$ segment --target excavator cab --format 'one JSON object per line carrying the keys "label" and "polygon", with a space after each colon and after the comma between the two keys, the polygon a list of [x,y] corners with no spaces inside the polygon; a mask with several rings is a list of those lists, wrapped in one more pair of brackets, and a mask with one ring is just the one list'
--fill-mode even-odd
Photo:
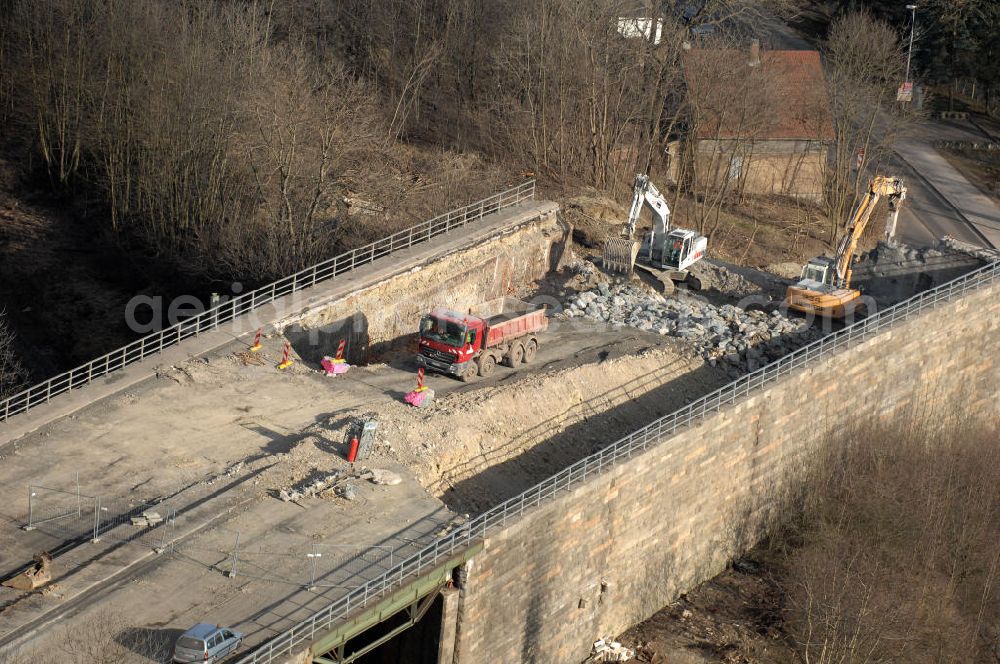
{"label": "excavator cab", "polygon": [[833,259],[823,256],[810,259],[803,268],[800,281],[803,284],[807,283],[817,285],[833,286],[833,276],[835,273],[835,267],[833,264]]}
{"label": "excavator cab", "polygon": [[[705,255],[707,239],[689,230],[670,228],[670,209],[664,197],[645,174],[637,174],[635,181],[633,195],[628,217],[620,236],[606,241],[603,254],[603,266],[606,271],[631,275],[638,259],[642,269],[669,270],[672,274],[660,276],[666,279],[687,281],[686,269]],[[637,223],[644,207],[651,211],[653,224],[650,232],[646,233],[641,242],[633,240]],[[689,286],[697,285],[698,281],[689,281]]]}

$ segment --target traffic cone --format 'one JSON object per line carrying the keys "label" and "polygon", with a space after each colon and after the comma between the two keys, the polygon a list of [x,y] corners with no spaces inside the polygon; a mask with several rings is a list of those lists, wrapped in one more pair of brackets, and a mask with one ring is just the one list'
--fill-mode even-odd
{"label": "traffic cone", "polygon": [[252,352],[256,352],[262,349],[261,337],[262,333],[262,329],[258,328],[255,335],[254,341],[249,350]]}
{"label": "traffic cone", "polygon": [[277,369],[283,370],[293,365],[294,361],[290,357],[291,344],[287,341],[284,345],[282,360]]}

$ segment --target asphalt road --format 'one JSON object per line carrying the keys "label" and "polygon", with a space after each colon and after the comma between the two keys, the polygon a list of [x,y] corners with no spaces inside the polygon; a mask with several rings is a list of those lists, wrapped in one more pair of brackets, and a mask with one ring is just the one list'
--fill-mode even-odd
{"label": "asphalt road", "polygon": [[904,179],[908,192],[907,198],[901,211],[897,231],[897,238],[904,243],[916,246],[934,246],[943,235],[950,235],[956,239],[978,245],[983,243],[983,239],[966,221],[960,212],[939,193],[931,181],[917,171],[897,155],[893,155],[889,168]]}
{"label": "asphalt road", "polygon": [[[909,196],[900,214],[896,238],[914,246],[933,246],[944,234],[972,244],[1000,247],[1000,206],[968,181],[933,149],[933,140],[984,140],[984,130],[971,124],[942,121],[927,121],[913,135],[897,142],[897,152],[885,167],[905,179]],[[793,28],[773,15],[762,19],[763,44],[765,48],[792,50],[811,50],[816,48]]]}
{"label": "asphalt road", "polygon": [[[896,156],[920,176],[909,180],[917,187],[910,190],[910,207],[916,218],[909,231],[919,224],[924,232],[937,232],[938,236],[946,234],[975,244],[1000,247],[1000,208],[993,199],[967,180],[936,151],[930,141],[943,135],[932,121],[921,126],[919,135],[899,140],[896,145]],[[913,196],[919,190],[919,197]]]}

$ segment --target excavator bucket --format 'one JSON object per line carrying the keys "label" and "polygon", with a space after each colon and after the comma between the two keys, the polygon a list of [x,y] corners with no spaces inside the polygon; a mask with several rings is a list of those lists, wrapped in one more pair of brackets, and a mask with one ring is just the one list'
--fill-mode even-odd
{"label": "excavator bucket", "polygon": [[604,270],[611,273],[632,274],[641,243],[624,237],[608,238],[605,244],[602,261]]}

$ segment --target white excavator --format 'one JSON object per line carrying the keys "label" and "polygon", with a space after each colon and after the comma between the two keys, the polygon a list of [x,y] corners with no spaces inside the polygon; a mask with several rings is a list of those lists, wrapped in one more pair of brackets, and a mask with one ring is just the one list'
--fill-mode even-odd
{"label": "white excavator", "polygon": [[[707,238],[689,230],[670,227],[670,210],[664,198],[646,174],[638,174],[635,179],[634,192],[627,222],[622,229],[620,237],[610,239],[604,244],[603,267],[608,272],[631,275],[637,267],[659,281],[664,292],[669,294],[675,290],[675,283],[682,283],[692,290],[699,290],[702,283],[687,269],[706,255]],[[637,223],[643,207],[648,207],[652,213],[653,225],[641,242],[634,240]]]}
{"label": "white excavator", "polygon": [[907,191],[899,177],[877,175],[873,179],[866,193],[851,216],[833,257],[821,256],[809,260],[804,267],[799,281],[787,289],[785,303],[789,309],[803,313],[838,319],[856,313],[863,313],[859,308],[860,291],[851,287],[851,281],[858,243],[868,224],[877,203],[883,197],[887,198],[889,212],[885,227],[885,240],[893,243],[901,203],[906,197]]}

